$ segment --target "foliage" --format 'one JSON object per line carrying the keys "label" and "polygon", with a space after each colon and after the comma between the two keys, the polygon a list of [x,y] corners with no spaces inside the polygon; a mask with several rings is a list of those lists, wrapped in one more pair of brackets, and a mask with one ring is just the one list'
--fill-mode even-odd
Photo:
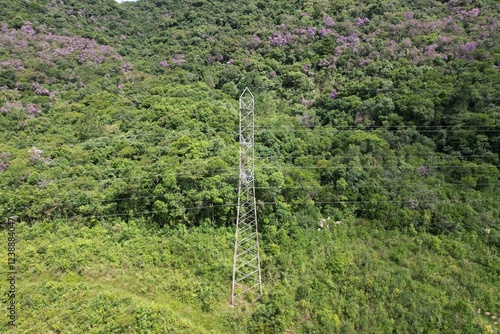
{"label": "foliage", "polygon": [[[477,308],[499,310],[494,285],[498,262],[500,136],[500,17],[496,1],[336,1],[327,5],[316,1],[165,1],[141,0],[137,2],[40,0],[28,2],[16,0],[2,3],[0,38],[0,216],[17,216],[32,227],[22,225],[21,235],[34,243],[19,245],[32,265],[25,262],[23,288],[32,288],[38,301],[23,295],[24,318],[20,331],[125,332],[169,331],[260,332],[488,332],[493,324],[477,312]],[[226,309],[225,286],[229,286],[232,229],[236,214],[238,166],[238,128],[237,97],[247,85],[256,95],[256,190],[267,294],[259,305],[235,312]],[[132,270],[116,278],[118,283],[134,285],[122,292],[109,287],[103,268],[94,268],[89,261],[111,267],[123,262],[117,254],[92,253],[88,241],[107,249],[119,249],[128,253],[125,268],[149,268],[151,286],[168,273],[179,283],[165,284],[158,291],[170,301],[152,307],[138,286],[147,271]],[[196,314],[171,314],[173,304],[196,306]],[[48,321],[34,325],[40,305],[59,303],[41,316]],[[148,240],[168,244],[168,254],[153,250]],[[66,233],[50,250],[44,237]],[[92,279],[97,277],[103,292],[91,298]],[[113,316],[113,322],[91,310],[93,303]],[[82,250],[69,241],[79,233]],[[215,255],[199,248],[209,242]],[[67,310],[64,295],[76,305]],[[69,285],[66,275],[83,283]],[[321,218],[328,227],[318,231]],[[203,314],[212,314],[207,326]]]}

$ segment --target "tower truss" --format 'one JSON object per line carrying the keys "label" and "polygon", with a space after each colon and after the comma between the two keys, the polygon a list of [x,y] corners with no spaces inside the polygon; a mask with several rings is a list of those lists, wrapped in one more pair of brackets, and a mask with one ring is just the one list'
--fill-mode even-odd
{"label": "tower truss", "polygon": [[240,160],[239,167],[240,172],[239,177],[239,182],[237,216],[235,239],[233,273],[231,303],[234,306],[243,302],[251,302],[259,299],[262,295],[262,287],[258,235],[254,175],[254,96],[247,87],[240,96],[239,103],[239,116],[240,120],[239,125],[239,156]]}

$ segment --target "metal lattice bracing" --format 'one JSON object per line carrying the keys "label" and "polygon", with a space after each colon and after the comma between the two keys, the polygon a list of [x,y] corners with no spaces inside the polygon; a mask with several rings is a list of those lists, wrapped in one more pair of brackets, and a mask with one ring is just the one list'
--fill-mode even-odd
{"label": "metal lattice bracing", "polygon": [[262,287],[259,250],[256,204],[254,180],[254,96],[246,87],[239,99],[240,117],[239,133],[240,147],[240,166],[237,220],[235,238],[234,258],[231,303],[234,306],[242,302],[251,302],[259,299],[262,295]]}

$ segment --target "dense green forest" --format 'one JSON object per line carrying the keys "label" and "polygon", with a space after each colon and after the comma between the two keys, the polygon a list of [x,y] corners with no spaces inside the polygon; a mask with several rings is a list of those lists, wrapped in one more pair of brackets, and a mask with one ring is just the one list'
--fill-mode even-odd
{"label": "dense green forest", "polygon": [[[500,325],[500,6],[496,0],[431,0],[397,1],[383,0],[287,1],[143,0],[118,4],[111,0],[0,0],[0,220],[16,216],[17,321],[14,327],[8,325],[8,276],[0,277],[2,302],[0,332],[12,333],[499,333]],[[246,86],[255,94],[256,193],[261,249],[264,295],[260,302],[235,308],[229,306],[232,268],[238,181],[238,97]],[[7,272],[8,228],[1,228],[1,272]],[[323,218],[327,223],[322,230],[317,223]]]}

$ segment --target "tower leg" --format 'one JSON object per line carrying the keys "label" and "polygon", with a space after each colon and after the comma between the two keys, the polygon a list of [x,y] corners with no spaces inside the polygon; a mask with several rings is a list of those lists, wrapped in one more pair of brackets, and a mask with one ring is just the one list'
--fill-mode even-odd
{"label": "tower leg", "polygon": [[239,166],[240,173],[239,177],[238,200],[233,267],[233,273],[231,297],[231,304],[235,306],[243,302],[252,302],[262,297],[262,284],[260,264],[260,259],[255,191],[254,176],[254,96],[247,87],[239,98],[239,114],[240,118],[239,127],[239,136],[240,144],[239,155],[240,159]]}

